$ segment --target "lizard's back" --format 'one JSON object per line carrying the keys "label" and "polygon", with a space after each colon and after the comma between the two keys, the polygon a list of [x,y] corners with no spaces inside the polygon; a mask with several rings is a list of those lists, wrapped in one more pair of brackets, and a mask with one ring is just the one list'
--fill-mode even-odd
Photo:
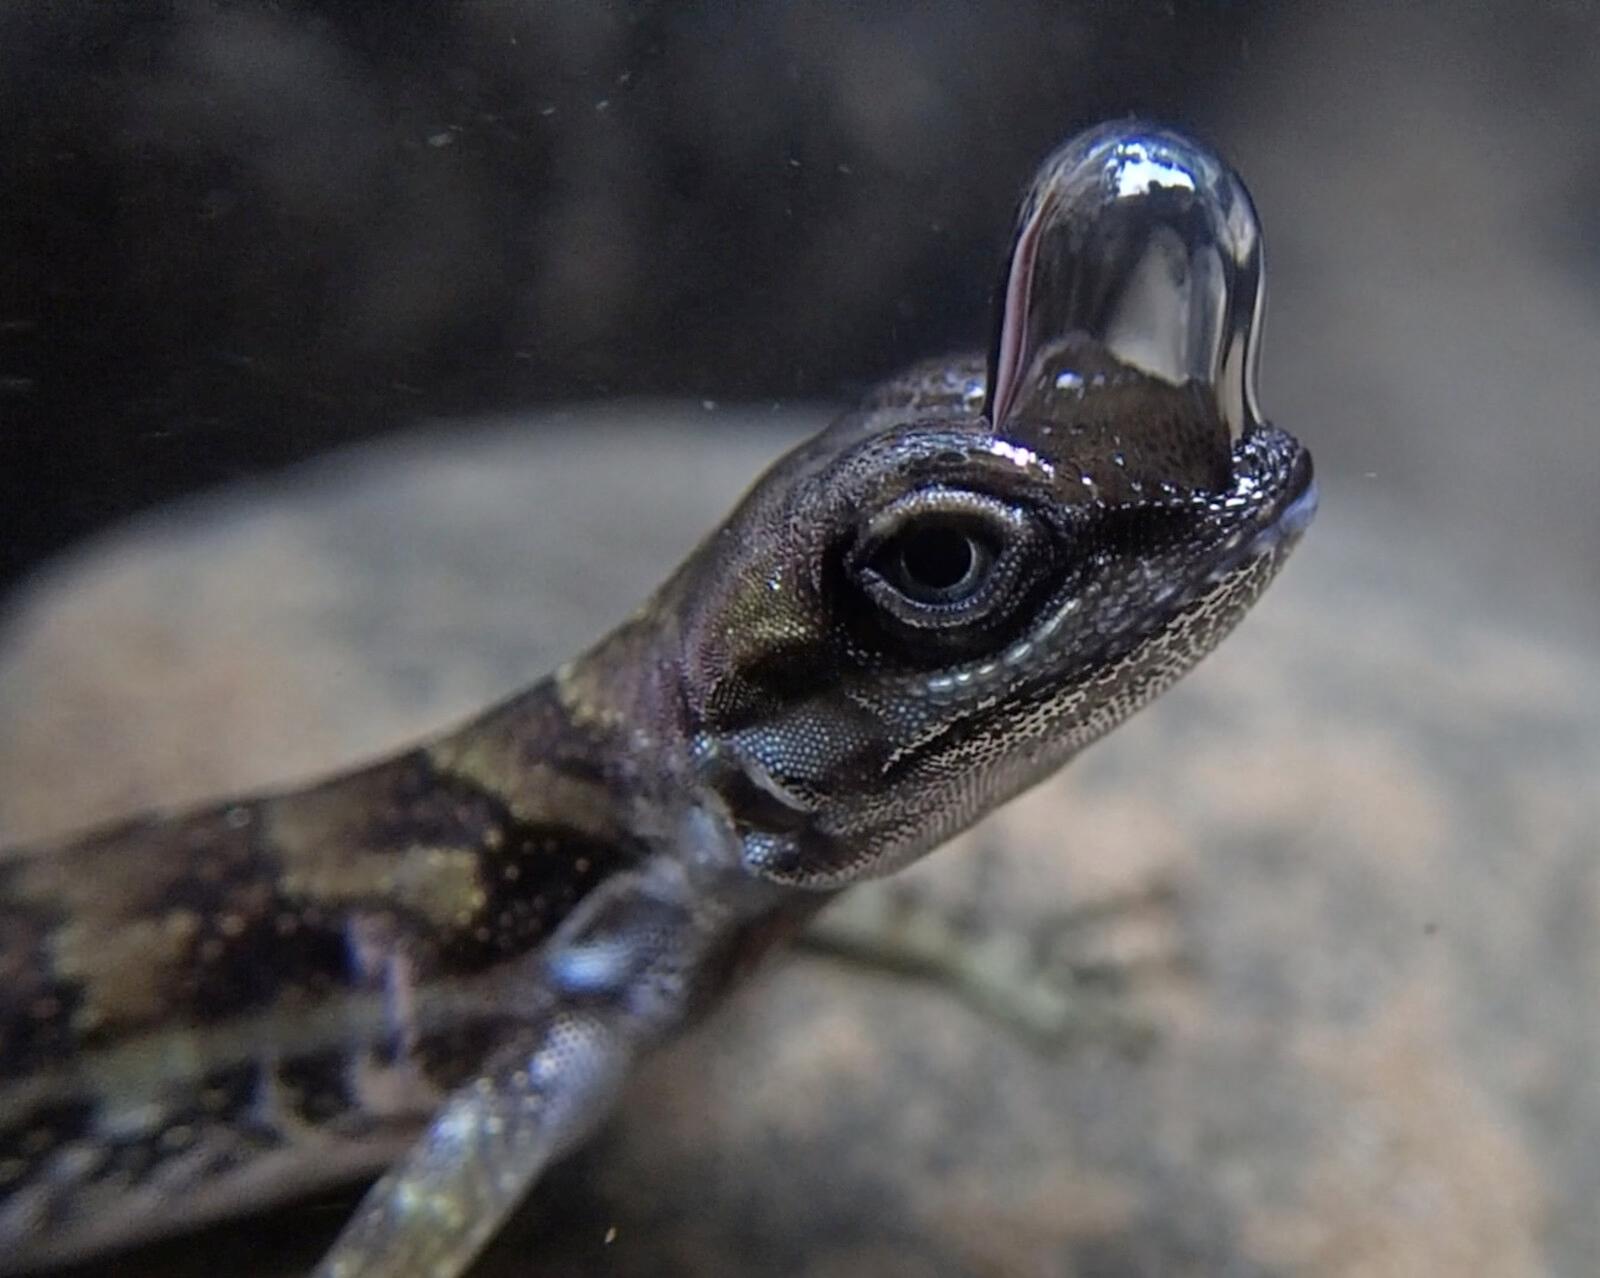
{"label": "lizard's back", "polygon": [[[125,1239],[162,1231],[382,1169],[477,1060],[477,1043],[502,1029],[496,989],[503,967],[536,948],[595,884],[637,863],[640,851],[616,828],[602,781],[549,756],[548,737],[567,729],[554,689],[545,683],[473,726],[470,749],[451,737],[324,784],[179,815],[139,818],[69,841],[12,851],[0,867],[0,1244],[54,1231],[67,1254],[98,1233]],[[527,751],[545,759],[511,779],[512,757]]]}

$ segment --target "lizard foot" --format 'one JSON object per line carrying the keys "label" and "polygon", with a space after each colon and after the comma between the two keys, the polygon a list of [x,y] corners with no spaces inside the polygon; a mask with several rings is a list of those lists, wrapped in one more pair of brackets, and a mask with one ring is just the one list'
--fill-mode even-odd
{"label": "lizard foot", "polygon": [[1193,964],[1177,935],[1177,887],[1169,881],[1158,880],[1137,889],[1030,918],[981,918],[977,910],[940,902],[904,884],[874,883],[857,888],[823,911],[799,941],[807,951],[932,983],[1048,1054],[1091,1043],[1134,1055],[1150,1049],[1157,1036],[1156,1026],[1131,999],[1143,986],[1186,973]]}

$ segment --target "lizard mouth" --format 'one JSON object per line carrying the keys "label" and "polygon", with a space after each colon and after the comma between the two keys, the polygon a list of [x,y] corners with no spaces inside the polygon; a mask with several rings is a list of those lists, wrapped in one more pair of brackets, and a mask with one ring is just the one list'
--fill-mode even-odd
{"label": "lizard mouth", "polygon": [[1238,568],[1242,563],[1265,555],[1282,555],[1292,548],[1312,522],[1318,508],[1320,496],[1310,452],[1285,431],[1269,425],[1258,425],[1249,430],[1234,453],[1234,483],[1227,495],[1208,504],[1219,514],[1255,506],[1254,516],[1224,542],[1224,551],[1208,575],[1212,580]]}
{"label": "lizard mouth", "polygon": [[1248,544],[1248,558],[1265,554],[1281,554],[1293,547],[1311,524],[1319,507],[1320,491],[1312,472],[1309,453],[1302,452],[1304,477],[1298,488],[1280,507],[1276,518],[1257,531]]}

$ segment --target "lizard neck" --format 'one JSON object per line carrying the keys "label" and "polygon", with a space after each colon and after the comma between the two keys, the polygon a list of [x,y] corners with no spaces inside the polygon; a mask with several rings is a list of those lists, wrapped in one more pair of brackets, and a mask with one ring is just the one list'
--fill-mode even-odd
{"label": "lizard neck", "polygon": [[671,835],[671,810],[685,804],[688,758],[681,692],[670,661],[665,658],[659,624],[649,615],[640,615],[546,679],[427,746],[427,754],[436,767],[492,792],[520,821],[565,824],[595,835],[655,847]]}
{"label": "lizard neck", "polygon": [[626,852],[610,859],[617,873],[652,875],[662,891],[694,903],[694,924],[706,953],[728,951],[737,967],[803,922],[827,897],[779,888],[749,870],[746,844],[751,835],[742,792],[724,759],[708,754],[684,688],[684,641],[677,624],[680,610],[659,599],[546,680],[428,747],[428,757],[441,772],[492,793],[521,824],[539,827],[562,827]]}

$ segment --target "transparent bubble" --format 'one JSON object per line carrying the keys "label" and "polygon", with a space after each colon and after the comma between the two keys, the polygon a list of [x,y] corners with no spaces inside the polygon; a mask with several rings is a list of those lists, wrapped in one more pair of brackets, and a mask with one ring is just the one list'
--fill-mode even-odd
{"label": "transparent bubble", "polygon": [[996,339],[990,363],[988,400],[997,423],[1019,415],[1046,419],[1059,414],[1061,397],[1079,398],[1100,379],[1126,368],[1174,386],[1195,385],[1214,395],[1216,412],[1234,441],[1258,418],[1254,380],[1264,292],[1260,225],[1241,180],[1217,156],[1177,133],[1124,122],[1081,133],[1045,161],[1023,201],[1000,300]]}

